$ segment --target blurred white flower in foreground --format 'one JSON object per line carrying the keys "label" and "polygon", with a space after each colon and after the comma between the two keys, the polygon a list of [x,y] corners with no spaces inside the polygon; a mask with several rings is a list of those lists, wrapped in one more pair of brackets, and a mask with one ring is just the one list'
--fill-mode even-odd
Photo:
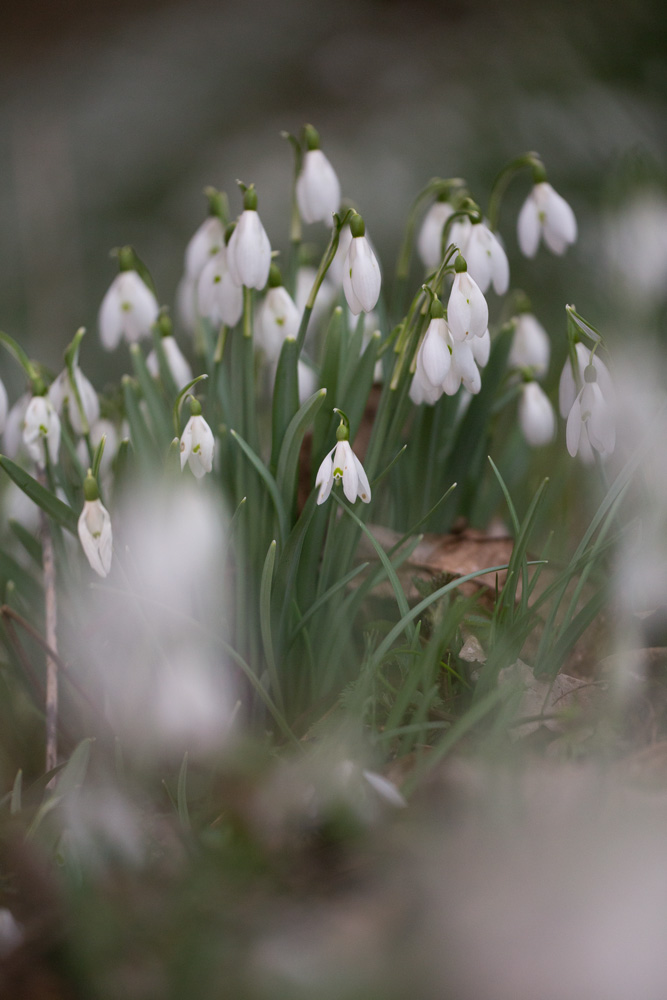
{"label": "blurred white flower in foreground", "polygon": [[660,188],[646,188],[635,194],[607,217],[603,243],[612,272],[614,287],[620,289],[623,300],[632,299],[632,307],[644,310],[653,308],[667,297],[667,196]]}
{"label": "blurred white flower in foreground", "polygon": [[524,255],[530,258],[535,257],[541,237],[552,252],[559,255],[563,254],[569,245],[575,242],[577,237],[577,225],[574,213],[569,205],[553,188],[547,181],[535,184],[523,205],[518,216],[517,229],[519,246]]}
{"label": "blurred white flower in foreground", "polygon": [[108,350],[116,349],[123,336],[130,344],[150,335],[151,326],[156,322],[159,312],[158,303],[153,293],[135,270],[126,270],[117,275],[105,295],[100,308],[98,322],[101,341],[104,348]]}

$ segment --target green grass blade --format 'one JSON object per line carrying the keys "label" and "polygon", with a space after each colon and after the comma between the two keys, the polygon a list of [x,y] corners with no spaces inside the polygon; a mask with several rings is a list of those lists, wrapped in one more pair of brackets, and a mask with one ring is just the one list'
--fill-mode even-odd
{"label": "green grass blade", "polygon": [[0,465],[21,490],[51,518],[73,534],[77,535],[78,516],[71,508],[50,492],[18,465],[5,456],[0,455]]}
{"label": "green grass blade", "polygon": [[270,679],[273,696],[280,710],[284,713],[284,708],[277,670],[273,642],[271,598],[273,575],[276,556],[276,542],[274,539],[269,546],[263,569],[260,586],[260,628],[269,678]]}
{"label": "green grass blade", "polygon": [[287,537],[288,529],[287,515],[275,480],[265,465],[248,444],[235,430],[231,429],[230,434],[239,445],[246,456],[259,475],[272,499],[276,512],[278,520],[280,540],[281,545]]}

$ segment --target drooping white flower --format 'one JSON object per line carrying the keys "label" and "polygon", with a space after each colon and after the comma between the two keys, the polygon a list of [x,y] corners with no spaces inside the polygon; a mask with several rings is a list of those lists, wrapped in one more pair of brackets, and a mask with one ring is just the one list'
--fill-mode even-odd
{"label": "drooping white flower", "polygon": [[443,259],[442,236],[446,222],[455,210],[449,202],[437,201],[430,206],[424,217],[417,241],[417,250],[425,268],[431,271],[438,268]]}
{"label": "drooping white flower", "polygon": [[[192,370],[187,360],[182,353],[175,339],[172,335],[161,337],[161,345],[164,351],[168,367],[177,388],[181,388],[193,379]],[[154,378],[159,378],[159,363],[157,352],[154,348],[146,358],[146,364],[149,371]]]}
{"label": "drooping white flower", "polygon": [[490,333],[488,327],[484,334],[480,337],[471,338],[470,344],[475,361],[479,367],[484,368],[488,362],[490,354],[491,343]]}
{"label": "drooping white flower", "polygon": [[300,325],[301,315],[295,303],[282,284],[270,288],[258,312],[256,323],[256,344],[262,348],[268,360],[277,361],[285,339],[289,337],[296,338]]}
{"label": "drooping white flower", "polygon": [[244,194],[244,209],[232,234],[227,249],[227,263],[233,281],[236,285],[259,289],[265,288],[268,277],[271,260],[271,248],[269,240],[256,209],[257,203],[257,194],[251,186]]}
{"label": "drooping white flower", "polygon": [[453,340],[460,342],[469,337],[483,337],[488,327],[488,306],[483,294],[474,279],[467,273],[465,261],[459,256],[455,266],[464,270],[457,270],[453,283],[447,307],[447,316],[448,324]]}
{"label": "drooping white flower", "polygon": [[123,337],[131,344],[150,335],[151,327],[158,318],[159,306],[153,293],[135,270],[126,270],[117,275],[104,297],[99,311],[98,324],[102,345],[107,350],[115,349]]}
{"label": "drooping white flower", "polygon": [[441,387],[448,373],[451,363],[450,341],[447,323],[443,317],[435,315],[430,322],[420,348],[417,363],[421,373],[433,387]]}
{"label": "drooping white flower", "polygon": [[[57,377],[49,388],[48,395],[58,414],[62,413],[63,406],[67,405],[68,417],[73,430],[80,435],[84,433],[84,427],[80,410],[69,376],[69,372],[66,367]],[[75,382],[88,428],[99,418],[100,408],[99,400],[96,391],[79,367],[74,365],[74,376]]]}
{"label": "drooping white flower", "polygon": [[603,396],[613,408],[615,400],[615,392],[613,382],[607,366],[597,354],[591,355],[591,351],[582,343],[578,342],[575,347],[578,371],[573,373],[570,358],[566,360],[559,382],[559,411],[561,416],[566,419],[584,382],[584,373],[587,366],[592,364],[595,369],[599,386]]}
{"label": "drooping white flower", "polygon": [[465,245],[464,255],[468,266],[468,272],[478,285],[482,293],[486,293],[491,283],[497,294],[502,295],[507,291],[509,284],[509,263],[504,249],[497,237],[482,221],[471,225],[471,230]]}
{"label": "drooping white flower", "polygon": [[85,554],[93,570],[102,577],[106,577],[110,571],[112,558],[112,532],[110,515],[97,495],[97,486],[93,476],[88,476],[84,485],[85,499],[83,509],[78,521],[78,535]]}
{"label": "drooping white flower", "polygon": [[593,459],[591,448],[597,450],[602,458],[606,458],[613,452],[615,445],[615,427],[613,411],[604,396],[597,379],[597,372],[592,364],[585,369],[583,386],[578,394],[569,412],[566,427],[566,442],[568,451],[573,458],[579,453],[581,458],[588,463]]}
{"label": "drooping white flower", "polygon": [[340,232],[338,246],[335,255],[327,272],[327,276],[333,284],[339,287],[343,284],[348,252],[352,241],[352,235],[349,225],[345,225]]}
{"label": "drooping white flower", "polygon": [[205,264],[197,282],[197,310],[201,316],[207,319],[215,326],[222,324],[232,327],[236,325],[240,319],[243,311],[243,293],[239,283],[234,281],[229,265],[228,249],[223,248]]}
{"label": "drooping white flower", "polygon": [[3,435],[3,450],[6,455],[13,459],[18,455],[23,443],[23,434],[26,411],[32,397],[29,393],[23,393],[11,407],[7,415]]}
{"label": "drooping white flower", "polygon": [[454,395],[458,390],[461,384],[472,394],[477,394],[481,388],[481,377],[478,369],[473,350],[473,340],[469,339],[465,341],[452,340],[452,363],[443,384],[444,392],[448,395]]}
{"label": "drooping white flower", "polygon": [[516,319],[514,336],[508,359],[509,367],[530,369],[537,378],[546,375],[549,366],[550,354],[550,340],[546,331],[532,314],[523,311]]}
{"label": "drooping white flower", "polygon": [[353,451],[348,440],[339,440],[332,450],[326,455],[319,468],[316,479],[316,486],[319,490],[317,500],[318,505],[324,503],[329,496],[335,480],[342,481],[345,495],[352,504],[359,498],[366,503],[370,503],[371,493],[369,482],[362,464]]}
{"label": "drooping white flower", "polygon": [[348,306],[355,316],[362,311],[369,313],[374,309],[379,297],[381,285],[380,268],[374,253],[365,235],[365,226],[362,217],[356,214],[351,220],[350,229],[352,236],[346,259],[343,275],[343,287]]}
{"label": "drooping white flower", "polygon": [[60,421],[53,405],[48,396],[33,396],[28,405],[25,413],[23,433],[23,441],[30,456],[39,466],[45,466],[45,447],[48,448],[49,459],[53,465],[57,463],[61,432]]}
{"label": "drooping white flower", "polygon": [[194,280],[198,278],[205,264],[225,246],[223,225],[218,215],[210,215],[198,228],[187,245],[184,259],[185,275]]}
{"label": "drooping white flower", "polygon": [[185,427],[180,441],[181,469],[183,470],[187,461],[195,478],[200,478],[212,470],[215,441],[211,429],[201,414],[201,405],[192,401],[192,414]]}
{"label": "drooping white flower", "polygon": [[523,384],[518,407],[519,424],[526,441],[532,446],[537,447],[548,444],[554,439],[556,427],[554,410],[551,403],[539,384],[534,381]]}
{"label": "drooping white flower", "polygon": [[333,223],[333,213],[337,212],[340,206],[341,193],[340,184],[331,163],[319,148],[311,148],[304,155],[302,167],[296,182],[296,197],[300,215],[306,223],[323,222],[331,229]]}
{"label": "drooping white flower", "polygon": [[552,252],[559,255],[563,254],[568,246],[576,241],[577,235],[577,225],[575,216],[570,206],[553,188],[548,182],[544,181],[535,184],[523,205],[518,216],[517,231],[519,246],[524,255],[530,258],[535,257],[541,237]]}

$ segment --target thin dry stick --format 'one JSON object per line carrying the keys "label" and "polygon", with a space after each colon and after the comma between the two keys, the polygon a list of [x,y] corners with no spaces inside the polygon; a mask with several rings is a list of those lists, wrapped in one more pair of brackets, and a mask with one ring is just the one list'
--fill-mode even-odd
{"label": "thin dry stick", "polygon": [[[45,598],[45,638],[49,649],[57,653],[57,645],[56,626],[57,622],[56,595],[55,560],[50,526],[45,513],[41,511],[41,525],[43,564],[43,579]],[[58,669],[56,660],[47,651],[46,662],[46,699],[45,703],[46,719],[46,771],[48,772],[57,766],[58,677]],[[46,485],[45,473],[41,469],[39,479]]]}

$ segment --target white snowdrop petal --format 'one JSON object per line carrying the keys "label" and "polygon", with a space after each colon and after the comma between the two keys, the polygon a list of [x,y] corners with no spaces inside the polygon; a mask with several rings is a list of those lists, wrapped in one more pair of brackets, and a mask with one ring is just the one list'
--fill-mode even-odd
{"label": "white snowdrop petal", "polygon": [[526,257],[532,258],[536,255],[539,243],[541,227],[533,193],[530,193],[520,210],[517,222],[517,235],[520,249]]}

